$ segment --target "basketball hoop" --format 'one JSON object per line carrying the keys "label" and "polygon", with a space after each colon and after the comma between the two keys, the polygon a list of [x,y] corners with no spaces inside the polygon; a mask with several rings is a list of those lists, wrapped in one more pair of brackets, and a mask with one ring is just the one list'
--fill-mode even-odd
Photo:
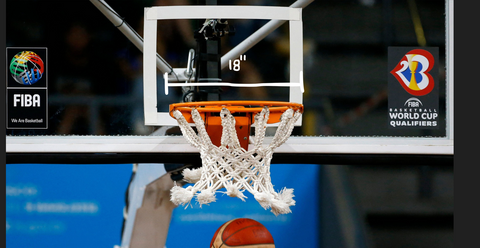
{"label": "basketball hoop", "polygon": [[[170,104],[170,115],[177,120],[182,133],[189,143],[200,150],[202,161],[202,167],[192,170],[187,168],[183,172],[184,180],[195,185],[186,187],[174,186],[171,191],[171,201],[177,205],[190,204],[191,199],[196,196],[197,202],[201,205],[216,201],[215,192],[225,193],[232,197],[237,197],[243,201],[247,198],[243,193],[246,189],[251,193],[264,209],[270,208],[275,215],[290,213],[290,206],[296,205],[293,199],[293,189],[284,188],[279,192],[275,192],[270,178],[270,163],[274,150],[287,140],[293,130],[295,123],[300,117],[303,110],[303,104],[284,102],[262,101],[213,101],[209,102],[194,102]],[[271,144],[265,147],[263,145],[267,124],[279,123]],[[251,124],[255,127],[254,141],[252,149],[248,151],[248,142]],[[191,127],[190,123],[194,122],[197,132]],[[225,192],[217,191],[222,188],[226,188]]]}

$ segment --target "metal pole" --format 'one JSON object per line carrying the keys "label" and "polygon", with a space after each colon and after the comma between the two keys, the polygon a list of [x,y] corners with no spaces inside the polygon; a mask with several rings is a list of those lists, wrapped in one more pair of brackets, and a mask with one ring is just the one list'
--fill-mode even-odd
{"label": "metal pole", "polygon": [[[107,3],[102,0],[90,0],[114,25],[143,53],[143,38],[122,19]],[[156,61],[156,65],[159,70],[163,73],[167,72],[169,74],[173,73],[173,69],[161,56],[157,54]]]}
{"label": "metal pole", "polygon": [[[228,61],[237,58],[259,42],[276,29],[286,22],[285,20],[271,20],[235,47],[232,49],[221,58],[221,68],[223,69],[228,65]],[[315,0],[298,0],[288,7],[295,8],[303,8],[309,5],[309,4]]]}

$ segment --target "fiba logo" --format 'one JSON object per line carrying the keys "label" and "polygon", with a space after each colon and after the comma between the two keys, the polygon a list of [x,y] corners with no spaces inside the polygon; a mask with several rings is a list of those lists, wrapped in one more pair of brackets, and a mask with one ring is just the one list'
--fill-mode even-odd
{"label": "fiba logo", "polygon": [[416,108],[424,106],[423,105],[423,103],[417,98],[411,97],[413,98],[409,98],[404,104],[404,106],[408,107],[412,107]]}
{"label": "fiba logo", "polygon": [[10,63],[9,68],[11,74],[14,80],[18,83],[24,85],[30,85],[34,84],[39,81],[42,77],[44,73],[44,63],[40,56],[34,52],[30,51],[22,51],[14,55]]}
{"label": "fiba logo", "polygon": [[412,95],[417,96],[422,96],[426,95],[430,93],[434,87],[434,81],[433,77],[428,72],[433,68],[434,64],[434,59],[433,55],[429,52],[425,50],[421,49],[414,49],[404,55],[400,61],[397,65],[391,72],[406,91]]}

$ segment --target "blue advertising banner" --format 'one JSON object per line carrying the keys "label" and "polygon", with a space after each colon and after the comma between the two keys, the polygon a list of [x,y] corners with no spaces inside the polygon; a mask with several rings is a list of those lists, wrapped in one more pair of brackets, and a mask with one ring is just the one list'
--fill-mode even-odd
{"label": "blue advertising banner", "polygon": [[25,164],[6,164],[6,248],[18,247],[53,248],[67,247],[72,248],[99,247],[111,247],[120,243],[123,218],[123,208],[125,204],[125,191],[128,185],[132,169],[132,164],[108,165],[77,165]]}
{"label": "blue advertising banner", "polygon": [[[7,164],[6,169],[6,248],[16,247],[55,248],[113,247],[121,244],[121,236],[123,221],[123,211],[125,204],[125,195],[132,173],[132,164],[101,165],[21,164]],[[273,164],[271,168],[272,183],[277,191],[285,187],[294,189],[296,205],[291,207],[292,213],[276,216],[268,210],[264,210],[249,193],[244,193],[248,198],[246,202],[217,193],[217,201],[200,207],[194,201],[191,207],[178,207],[174,210],[168,234],[166,248],[187,247],[208,247],[215,232],[222,224],[232,219],[242,217],[257,220],[269,230],[273,237],[277,248],[288,247],[320,247],[320,224],[319,220],[320,198],[319,181],[320,165],[309,165]]]}

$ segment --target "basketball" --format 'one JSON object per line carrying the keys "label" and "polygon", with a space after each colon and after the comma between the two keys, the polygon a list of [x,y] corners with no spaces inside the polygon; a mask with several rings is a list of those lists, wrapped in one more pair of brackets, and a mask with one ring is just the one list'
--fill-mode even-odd
{"label": "basketball", "polygon": [[240,248],[244,247],[253,248],[275,248],[273,237],[264,225],[252,219],[246,218],[238,218],[229,221],[223,224],[215,233],[211,241],[210,248],[226,248],[231,247]]}

